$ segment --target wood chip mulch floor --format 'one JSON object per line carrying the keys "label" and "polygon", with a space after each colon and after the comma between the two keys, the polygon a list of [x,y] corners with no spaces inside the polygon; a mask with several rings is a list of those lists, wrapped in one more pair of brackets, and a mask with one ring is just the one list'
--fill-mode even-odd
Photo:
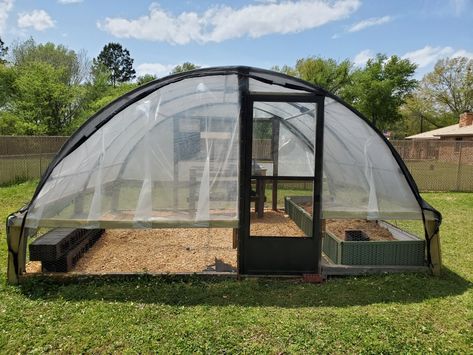
{"label": "wood chip mulch floor", "polygon": [[[229,272],[235,272],[237,267],[237,251],[232,246],[232,229],[216,228],[175,228],[177,229],[107,230],[91,249],[79,260],[72,272],[84,274],[91,273],[148,272],[157,273],[202,272],[208,271]],[[281,212],[266,210],[263,218],[257,218],[253,212],[251,218],[251,235],[260,236],[287,236],[300,237],[305,235],[289,217]],[[327,221],[327,228],[337,235],[343,235],[345,229],[364,229],[371,239],[393,239],[392,235],[386,230],[370,222],[353,220],[341,221]],[[27,272],[40,272],[39,262],[29,262],[27,266]]]}

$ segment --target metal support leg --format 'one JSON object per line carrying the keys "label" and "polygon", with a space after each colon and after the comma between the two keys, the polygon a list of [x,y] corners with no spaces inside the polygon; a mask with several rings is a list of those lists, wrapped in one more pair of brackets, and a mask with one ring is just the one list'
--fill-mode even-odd
{"label": "metal support leg", "polygon": [[7,275],[7,279],[8,283],[13,284],[18,284],[19,280],[19,276],[25,272],[26,264],[26,257],[27,239],[20,226],[10,226],[7,230],[8,258]]}
{"label": "metal support leg", "polygon": [[[441,256],[440,237],[438,231],[431,239],[429,244],[431,260],[431,264],[430,266],[432,274],[438,276],[441,272],[442,261],[441,263]],[[430,233],[434,232],[436,227],[436,222],[432,220],[427,220],[426,225],[427,231]]]}

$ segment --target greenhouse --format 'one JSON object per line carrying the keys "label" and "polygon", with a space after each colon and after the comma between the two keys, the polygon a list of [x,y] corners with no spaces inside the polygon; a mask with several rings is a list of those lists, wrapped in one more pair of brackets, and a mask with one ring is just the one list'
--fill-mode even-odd
{"label": "greenhouse", "polygon": [[[8,279],[14,284],[26,273],[29,260],[40,260],[42,271],[63,271],[59,264],[72,271],[79,259],[84,269],[102,259],[102,265],[96,271],[109,271],[103,264],[122,263],[140,248],[141,254],[133,256],[136,263],[152,255],[149,265],[137,269],[146,272],[229,272],[239,275],[325,275],[352,274],[376,271],[431,270],[438,274],[440,267],[439,228],[442,215],[423,200],[406,166],[389,142],[361,114],[334,95],[312,84],[280,73],[248,67],[219,67],[202,69],[165,77],[142,86],[116,100],[94,115],[71,136],[52,161],[39,183],[30,202],[7,219],[7,237],[9,250]],[[186,264],[199,257],[215,260],[212,266],[206,261],[188,270],[184,267],[153,269],[154,264],[165,264],[170,256],[159,251],[160,246],[167,249],[172,243],[174,250],[173,258],[182,258]],[[209,255],[209,248],[219,237],[228,258]],[[420,237],[399,227],[416,221],[420,224]],[[122,252],[112,250],[120,239]],[[187,238],[193,238],[194,244],[184,248]],[[143,247],[145,239],[159,244]],[[198,256],[197,245],[208,249]],[[123,241],[135,240],[134,246]]]}

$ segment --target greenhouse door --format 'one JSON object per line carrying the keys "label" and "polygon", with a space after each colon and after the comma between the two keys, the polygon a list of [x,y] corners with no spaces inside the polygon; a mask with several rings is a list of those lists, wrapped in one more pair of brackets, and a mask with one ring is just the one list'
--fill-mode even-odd
{"label": "greenhouse door", "polygon": [[291,274],[320,273],[321,245],[321,213],[322,149],[318,148],[323,145],[323,98],[315,95],[307,94],[276,94],[251,94],[243,98],[244,112],[242,122],[241,159],[242,163],[240,201],[239,268],[240,274]]}

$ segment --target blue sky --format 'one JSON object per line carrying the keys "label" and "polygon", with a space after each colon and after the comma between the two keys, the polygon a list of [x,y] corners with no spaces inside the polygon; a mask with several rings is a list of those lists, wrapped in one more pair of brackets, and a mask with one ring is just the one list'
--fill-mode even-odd
{"label": "blue sky", "polygon": [[418,64],[417,78],[431,70],[437,59],[461,55],[473,58],[473,0],[306,0],[200,1],[88,0],[0,0],[0,36],[8,45],[17,40],[24,40],[31,36],[38,42],[61,43],[74,50],[86,50],[89,57],[95,57],[107,42],[119,42],[130,50],[139,74],[152,73],[162,76],[167,74],[173,66],[188,61],[204,66],[233,65],[237,64],[268,68],[274,65],[294,65],[297,59],[309,56],[319,56],[341,60],[348,58],[360,66],[376,53],[396,54],[410,59]]}

